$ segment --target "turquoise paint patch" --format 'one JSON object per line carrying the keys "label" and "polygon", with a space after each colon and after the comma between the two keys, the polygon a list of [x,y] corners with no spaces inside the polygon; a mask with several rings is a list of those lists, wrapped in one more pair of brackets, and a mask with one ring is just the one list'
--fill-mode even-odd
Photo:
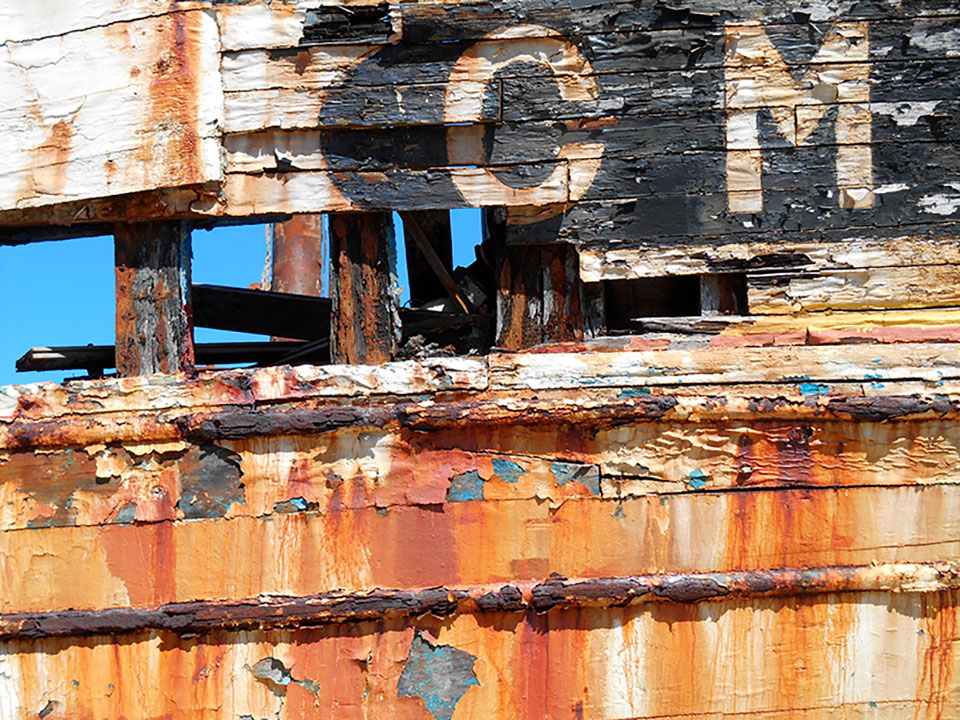
{"label": "turquoise paint patch", "polygon": [[475,656],[451,646],[432,645],[416,632],[397,687],[397,697],[420,697],[435,720],[451,720],[456,704],[472,685],[480,686],[474,670]]}
{"label": "turquoise paint patch", "polygon": [[379,516],[386,516],[388,513],[388,508],[384,507],[379,507],[376,511]]}
{"label": "turquoise paint patch", "polygon": [[511,483],[517,483],[520,477],[525,474],[526,470],[518,463],[500,458],[493,458],[492,463],[495,474],[504,482]]}
{"label": "turquoise paint patch", "polygon": [[828,394],[829,389],[827,385],[818,383],[801,383],[799,387],[801,392],[805,396],[809,396],[824,395]]}
{"label": "turquoise paint patch", "polygon": [[619,394],[619,398],[631,398],[633,397],[648,396],[652,394],[649,388],[644,387],[642,388],[630,388],[622,390]]}
{"label": "turquoise paint patch", "polygon": [[627,517],[623,509],[622,503],[618,503],[613,516],[618,519],[624,519]]}
{"label": "turquoise paint patch", "polygon": [[484,499],[484,487],[483,480],[477,471],[473,470],[456,476],[451,479],[451,484],[447,491],[446,496],[447,502],[466,502]]}
{"label": "turquoise paint patch", "polygon": [[690,473],[685,477],[690,487],[695,490],[699,490],[705,487],[708,476],[699,468]]}
{"label": "turquoise paint patch", "polygon": [[563,486],[570,482],[576,482],[585,486],[594,495],[600,495],[600,483],[599,470],[596,466],[561,462],[552,462],[550,467],[558,485]]}
{"label": "turquoise paint patch", "polygon": [[305,511],[309,509],[309,503],[302,497],[297,497],[281,502],[274,503],[274,512],[283,513],[292,513]]}
{"label": "turquoise paint patch", "polygon": [[137,504],[131,500],[121,507],[117,512],[114,519],[117,524],[130,524],[134,522]]}

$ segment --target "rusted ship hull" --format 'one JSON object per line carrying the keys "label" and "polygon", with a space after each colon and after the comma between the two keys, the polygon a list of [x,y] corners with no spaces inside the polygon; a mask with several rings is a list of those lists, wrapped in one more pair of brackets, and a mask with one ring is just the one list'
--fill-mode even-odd
{"label": "rusted ship hull", "polygon": [[[768,348],[735,385],[713,382],[724,351],[689,352],[682,370],[668,351],[525,354],[386,364],[213,373],[192,381],[174,376],[6,389],[0,426],[3,505],[0,706],[5,717],[336,717],[340,718],[955,717],[957,708],[954,674],[960,568],[959,394],[950,345],[915,345],[897,363],[871,348]],[[803,382],[790,381],[791,363],[808,369]],[[861,359],[877,379],[858,383]],[[915,376],[938,377],[919,390]]]}

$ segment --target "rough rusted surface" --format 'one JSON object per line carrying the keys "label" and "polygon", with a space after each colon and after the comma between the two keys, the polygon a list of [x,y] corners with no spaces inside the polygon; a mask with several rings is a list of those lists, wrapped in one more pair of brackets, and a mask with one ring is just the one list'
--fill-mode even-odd
{"label": "rough rusted surface", "polygon": [[395,253],[392,218],[386,213],[335,214],[331,219],[331,298],[333,302],[331,321],[331,358],[334,362],[350,364],[374,364],[386,362],[394,357],[400,338],[400,326],[398,312],[399,299],[395,279]]}
{"label": "rough rusted surface", "polygon": [[329,259],[325,257],[322,233],[322,215],[299,215],[284,222],[273,224],[272,267],[272,278],[270,288],[273,292],[315,296],[325,296],[324,279],[324,269]]}
{"label": "rough rusted surface", "polygon": [[[120,378],[0,389],[0,717],[162,719],[335,717],[339,720],[530,720],[950,718],[958,715],[960,566],[960,312],[958,308],[958,8],[947,0],[795,3],[506,0],[430,2],[213,2],[132,0],[108,15],[102,3],[80,0],[47,15],[0,8],[0,130],[0,243],[85,235],[118,221],[118,255]],[[316,231],[316,213],[332,213],[331,365],[149,375],[187,369],[189,322],[187,253],[166,261],[130,228],[182,229],[181,218],[284,219]],[[435,275],[449,266],[447,209],[486,207],[480,306],[495,314],[498,350],[484,357],[431,357],[427,342],[396,363],[399,324],[389,210],[406,214]],[[316,291],[314,239],[289,258],[276,253],[276,289]],[[414,257],[413,294],[438,297],[437,285]],[[303,270],[310,286],[280,287]]]}
{"label": "rough rusted surface", "polygon": [[508,350],[518,350],[536,345],[578,341],[584,338],[584,323],[578,275],[579,263],[576,249],[569,246],[509,247],[505,249],[500,273],[497,306],[498,331],[496,344]]}
{"label": "rough rusted surface", "polygon": [[611,608],[663,600],[685,604],[725,598],[751,598],[865,592],[929,593],[960,589],[960,565],[946,561],[919,565],[904,564],[760,570],[728,573],[571,580],[557,576],[540,583],[523,582],[489,590],[485,587],[456,588],[438,587],[412,591],[377,590],[353,594],[335,592],[296,598],[275,597],[237,602],[217,601],[174,603],[154,609],[107,609],[95,611],[72,610],[53,613],[0,614],[0,640],[128,634],[151,629],[188,635],[227,630],[282,628],[307,628],[332,624],[429,616],[442,618],[464,613],[523,613],[531,610],[538,614],[575,608]]}
{"label": "rough rusted surface", "polygon": [[116,296],[116,369],[121,377],[162,373],[192,372],[194,364],[192,313],[189,296],[191,251],[190,228],[184,222],[118,224],[115,228]]}

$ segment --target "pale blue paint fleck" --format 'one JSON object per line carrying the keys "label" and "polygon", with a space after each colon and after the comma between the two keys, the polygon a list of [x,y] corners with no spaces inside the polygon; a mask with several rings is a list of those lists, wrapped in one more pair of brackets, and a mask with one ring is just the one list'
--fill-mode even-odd
{"label": "pale blue paint fleck", "polygon": [[115,520],[116,524],[132,524],[135,520],[135,514],[137,506],[135,502],[131,501],[121,507],[117,512],[115,516]]}
{"label": "pale blue paint fleck", "polygon": [[827,385],[819,383],[801,383],[799,387],[802,394],[806,396],[826,395],[829,389]]}
{"label": "pale blue paint fleck", "polygon": [[451,484],[446,493],[446,498],[448,502],[466,502],[484,499],[484,487],[483,480],[477,471],[473,470],[454,476],[451,480]]}
{"label": "pale blue paint fleck", "polygon": [[684,477],[687,480],[690,487],[695,490],[699,490],[705,487],[708,476],[700,469],[697,468]]}
{"label": "pale blue paint fleck", "polygon": [[521,476],[525,474],[526,470],[522,466],[515,462],[501,458],[493,458],[492,463],[495,474],[504,482],[511,483],[517,483]]}
{"label": "pale blue paint fleck", "polygon": [[475,656],[451,646],[432,645],[416,632],[397,687],[397,697],[418,697],[422,699],[434,720],[451,720],[456,704],[471,686],[480,684],[474,671]]}
{"label": "pale blue paint fleck", "polygon": [[558,485],[563,486],[570,482],[576,482],[583,485],[594,495],[600,495],[600,481],[599,470],[597,466],[562,462],[552,462],[550,467]]}

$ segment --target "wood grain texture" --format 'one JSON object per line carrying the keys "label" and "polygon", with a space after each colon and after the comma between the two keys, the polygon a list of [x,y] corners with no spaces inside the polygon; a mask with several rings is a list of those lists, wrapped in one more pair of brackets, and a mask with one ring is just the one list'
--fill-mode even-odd
{"label": "wood grain texture", "polygon": [[917,267],[876,268],[857,271],[831,271],[814,274],[797,273],[783,274],[754,274],[748,278],[748,301],[751,314],[785,314],[803,311],[812,312],[826,310],[891,310],[901,308],[947,307],[960,305],[960,271],[953,265],[928,265]]}
{"label": "wood grain texture", "polygon": [[[202,74],[224,90],[221,121],[228,176],[206,196],[184,197],[158,211],[169,217],[239,217],[286,213],[510,206],[508,243],[568,242],[591,252],[630,243],[715,245],[756,242],[774,233],[780,242],[825,242],[829,233],[850,230],[950,237],[960,209],[955,172],[958,160],[956,36],[960,22],[950,3],[929,0],[906,10],[887,0],[858,5],[830,1],[799,10],[787,4],[716,0],[707,5],[618,2],[368,2],[332,4],[304,2],[217,4],[202,11],[183,3],[160,15],[149,2],[129,7],[112,26],[145,29],[187,15],[218,23],[220,70],[207,63]],[[78,42],[85,33],[107,33],[88,3],[83,3],[41,42]],[[103,200],[57,209],[56,222],[117,220],[117,208]],[[181,84],[177,102],[217,104],[221,95]],[[39,224],[20,203],[0,214],[0,224]],[[763,211],[744,214],[740,210],[749,196]],[[137,42],[125,41],[123,57],[137,57]],[[46,204],[48,171],[42,171],[41,194]],[[30,38],[33,30],[15,29],[10,37]]]}
{"label": "wood grain texture", "polygon": [[119,224],[114,229],[116,274],[116,352],[115,365],[118,375],[125,377],[163,373],[192,372],[194,367],[193,320],[189,294],[192,256],[190,231],[184,222],[174,222]]}
{"label": "wood grain texture", "polygon": [[386,213],[335,214],[330,221],[331,255],[331,296],[332,304],[330,345],[332,362],[346,364],[380,364],[392,359],[400,340],[400,324],[398,312],[398,292],[396,284],[394,233],[392,217]]}
{"label": "wood grain texture", "polygon": [[[91,3],[82,2],[55,21],[50,33],[36,39],[4,43],[0,70],[0,212],[169,187],[196,185],[221,179],[219,126],[222,120],[222,93],[219,75],[219,43],[212,9],[170,12],[53,35],[61,23],[67,28],[97,22]],[[120,19],[137,13],[121,11]]]}

